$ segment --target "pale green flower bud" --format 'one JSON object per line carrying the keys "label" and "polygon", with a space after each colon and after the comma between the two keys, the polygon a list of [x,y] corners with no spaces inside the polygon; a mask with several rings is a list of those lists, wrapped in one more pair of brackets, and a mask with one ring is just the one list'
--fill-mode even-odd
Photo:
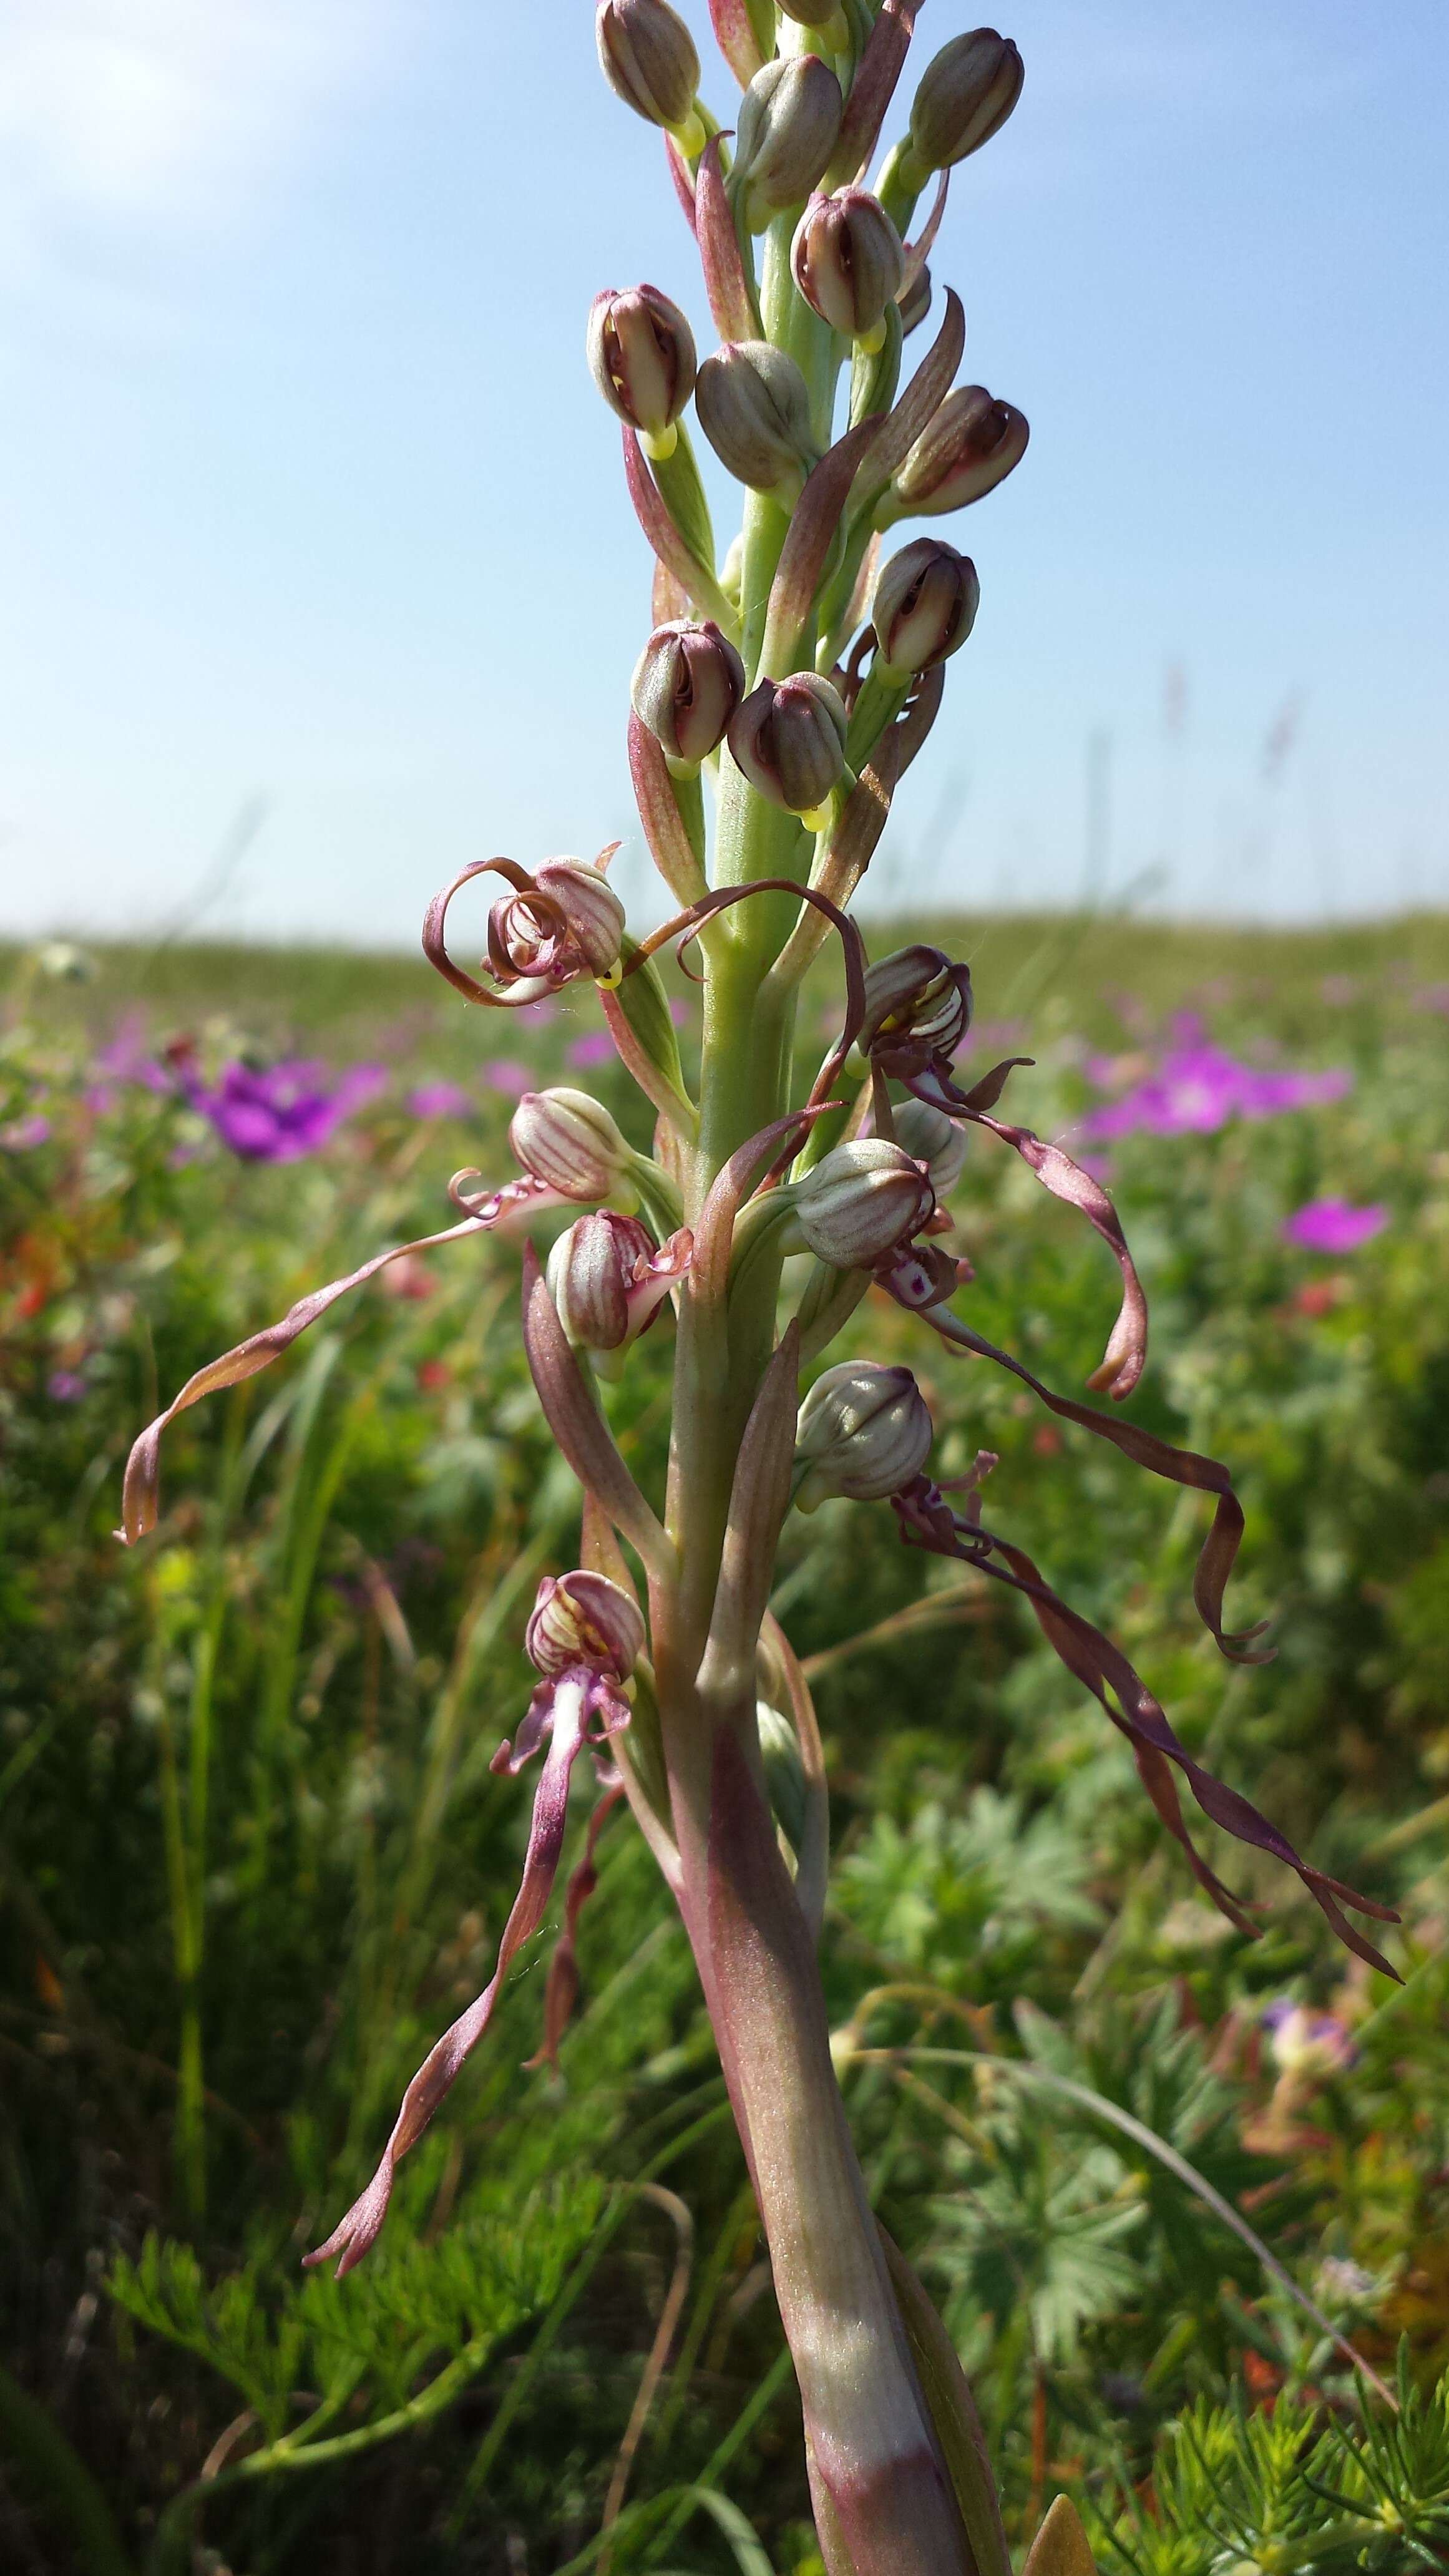
{"label": "pale green flower bud", "polygon": [[884,342],[886,309],[896,298],[904,278],[904,253],[899,234],[879,201],[862,187],[847,187],[835,195],[814,195],[796,229],[792,246],[792,273],[802,297],[837,331],[873,352]]}
{"label": "pale green flower bud", "polygon": [[796,1185],[794,1213],[804,1245],[828,1266],[839,1269],[868,1268],[914,1236],[934,1212],[934,1192],[920,1167],[902,1148],[884,1139],[868,1138],[836,1146]]}
{"label": "pale green flower bud", "polygon": [[604,1106],[582,1091],[562,1086],[523,1094],[508,1128],[511,1147],[521,1168],[567,1197],[583,1202],[598,1201],[611,1194],[619,1177],[630,1167],[630,1150],[613,1117]]}
{"label": "pale green flower bud", "polygon": [[985,27],[954,38],[934,58],[921,79],[912,108],[910,135],[911,152],[926,171],[949,168],[976,151],[998,131],[1014,109],[1024,82],[1024,66],[1015,44]]}
{"label": "pale green flower bud", "polygon": [[904,548],[884,565],[877,579],[871,613],[882,663],[901,673],[920,673],[947,659],[969,637],[979,605],[979,583],[973,562],[943,541],[922,538]]}
{"label": "pale green flower bud", "polygon": [[967,1138],[964,1124],[927,1102],[913,1098],[895,1106],[893,1116],[897,1143],[915,1160],[925,1165],[937,1201],[948,1195],[964,1168],[967,1152]]}
{"label": "pale green flower bud", "polygon": [[808,1392],[798,1414],[795,1451],[797,1469],[804,1469],[796,1491],[797,1506],[808,1514],[830,1496],[861,1500],[883,1499],[899,1491],[923,1470],[933,1442],[933,1422],[912,1372],[906,1367],[851,1360],[826,1370]]}
{"label": "pale green flower bud", "polygon": [[983,386],[968,386],[950,393],[909,453],[894,480],[893,493],[901,511],[916,515],[937,515],[967,505],[994,488],[1019,462],[1030,439],[1026,417],[1011,405],[994,399]]}
{"label": "pale green flower bud", "polygon": [[675,425],[689,399],[696,377],[696,348],[688,320],[677,306],[652,285],[643,284],[629,291],[605,290],[595,298],[589,317],[586,342],[589,364],[598,388],[617,415],[640,432],[648,454],[660,460],[672,454],[678,439]]}
{"label": "pale green flower bud", "polygon": [[771,60],[753,77],[739,104],[735,153],[735,178],[743,185],[752,229],[761,230],[769,215],[802,202],[821,180],[837,141],[843,110],[842,92],[834,71],[817,55],[802,55]]}
{"label": "pale green flower bud", "polygon": [[713,622],[680,619],[657,626],[641,654],[633,675],[631,698],[635,713],[656,737],[672,767],[696,770],[723,738],[745,692],[745,670],[737,650]]}
{"label": "pale green flower bud", "polygon": [[779,682],[763,680],[744,701],[731,724],[728,737],[731,754],[752,785],[770,801],[800,815],[811,828],[819,828],[825,803],[844,771],[848,715],[834,684],[812,672],[799,672]]}
{"label": "pale green flower bud", "polygon": [[812,435],[809,393],[797,362],[765,341],[728,342],[705,360],[698,372],[695,394],[698,421],[719,459],[738,480],[759,491],[797,490],[819,454]]}
{"label": "pale green flower bud", "polygon": [[601,67],[613,91],[643,119],[672,133],[684,153],[695,158],[704,147],[705,134],[694,104],[700,81],[700,61],[688,27],[666,0],[600,0],[596,15],[596,39]]}

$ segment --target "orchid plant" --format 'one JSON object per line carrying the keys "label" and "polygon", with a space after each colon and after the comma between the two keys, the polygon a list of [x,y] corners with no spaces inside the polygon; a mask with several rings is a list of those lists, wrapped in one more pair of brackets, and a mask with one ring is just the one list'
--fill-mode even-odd
{"label": "orchid plant", "polygon": [[[549,1913],[579,1756],[598,1787],[546,1988],[542,2051],[555,2054],[579,1984],[575,1946],[602,1819],[626,1800],[682,1914],[710,2011],[800,2385],[813,2507],[828,2576],[1010,2576],[1001,2518],[965,2379],[918,2280],[872,2216],[838,2084],[816,1956],[826,1897],[829,1798],[819,1730],[802,1671],[768,1605],[784,1516],[833,1496],[891,1505],[905,1543],[965,1563],[1024,1597],[1057,1655],[1129,1741],[1145,1788],[1205,1892],[1246,1931],[1252,1920],[1189,1837],[1178,1783],[1215,1824],[1293,1869],[1351,1950],[1393,1973],[1347,1913],[1386,1914],[1304,1862],[1264,1816],[1195,1761],[1125,1654],[1055,1591],[1027,1553],[982,1518],[989,1454],[951,1481],[931,1476],[932,1417],[910,1369],[823,1356],[872,1287],[915,1315],[952,1352],[1007,1370],[1052,1413],[1213,1506],[1194,1581],[1197,1609],[1225,1656],[1261,1660],[1260,1632],[1230,1633],[1223,1604],[1244,1521],[1228,1470],[1109,1410],[1052,1391],[957,1308],[971,1277],[943,1211],[972,1127],[999,1141],[1096,1229],[1118,1264],[1121,1308],[1090,1389],[1120,1406],[1145,1365],[1146,1300],[1110,1196],[1061,1148],[997,1113],[1015,1058],[958,1081],[973,1004],[967,965],[915,944],[871,964],[849,908],[978,608],[972,561],[931,532],[881,560],[884,531],[977,503],[1021,461],[1028,424],[980,385],[955,387],[966,326],[954,291],[915,370],[902,353],[933,301],[929,262],[953,170],[999,132],[1023,88],[1018,50],[989,28],[955,37],[924,69],[904,133],[866,187],[913,35],[913,0],[709,0],[716,36],[741,93],[728,129],[703,102],[695,42],[667,0],[599,0],[598,56],[618,98],[659,129],[721,345],[701,361],[682,309],[651,284],[599,295],[587,325],[590,369],[621,426],[626,488],[654,555],[653,628],[634,672],[628,755],[643,833],[675,909],[638,939],[600,858],[473,862],[428,907],[423,947],[450,984],[485,1009],[522,1009],[591,981],[616,1051],[657,1117],[652,1155],[631,1148],[607,1109],[577,1088],[527,1093],[509,1128],[519,1177],[454,1176],[455,1221],[437,1235],[383,1251],[195,1375],[136,1443],[125,1478],[124,1536],[134,1543],[155,1526],[160,1438],[186,1407],[267,1367],[345,1293],[418,1250],[566,1216],[545,1263],[523,1246],[523,1336],[540,1406],[583,1491],[579,1565],[542,1582],[525,1640],[540,1683],[495,1765],[513,1773],[542,1756],[522,1879],[489,1982],[414,2075],[373,2179],[310,2260],[352,2269],[383,2228],[395,2172],[485,2032],[508,1967]],[[673,1309],[673,1433],[665,1492],[642,1492],[612,1433],[603,1389]],[[844,970],[843,1017],[806,1096],[791,1091],[803,981],[832,941]],[[703,984],[703,1065],[691,1093],[656,959],[672,946]],[[686,412],[744,491],[742,531],[719,559]],[[476,972],[449,950],[448,916],[459,890],[486,872],[503,879]],[[1091,2567],[1081,2523],[1060,2499],[1032,2549],[1032,2576]]]}

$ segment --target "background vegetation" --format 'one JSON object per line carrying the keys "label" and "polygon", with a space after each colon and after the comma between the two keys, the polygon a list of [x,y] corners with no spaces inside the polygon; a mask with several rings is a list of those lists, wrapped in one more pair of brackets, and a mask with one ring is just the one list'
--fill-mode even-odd
{"label": "background vegetation", "polygon": [[[298,2266],[370,2169],[408,2073],[486,1973],[516,1878],[527,1801],[487,1766],[529,1688],[521,1625],[539,1575],[574,1561],[574,1492],[534,1404],[515,1334],[517,1246],[451,1246],[341,1307],[276,1371],[190,1415],[171,1438],[159,1537],[128,1557],[110,1537],[128,1441],[191,1368],[378,1247],[442,1224],[455,1164],[506,1177],[510,1092],[569,1074],[596,1023],[559,1005],[544,1022],[469,1014],[408,960],[179,947],[9,956],[0,1069],[5,1540],[0,1605],[0,2553],[17,2570],[310,2572],[812,2568],[795,2404],[758,2234],[684,1940],[628,1821],[610,1826],[581,1934],[582,2001],[557,2075],[534,2067],[547,1947],[515,1981],[488,2047],[404,2172],[384,2245],[341,2287]],[[853,1347],[914,1362],[942,1425],[945,1466],[996,1449],[992,1519],[1128,1647],[1187,1739],[1330,1869],[1403,1908],[1397,1990],[1340,1955],[1296,1884],[1233,1848],[1212,1857],[1265,1908],[1251,1944],[1199,1902],[1115,1738],[1008,1597],[899,1547],[885,1508],[834,1506],[789,1527],[777,1608],[814,1677],[837,1793],[828,1983],[852,2110],[879,2210],[940,2301],[975,2382],[1019,2544],[1061,2485],[1091,2510],[1103,2568],[1146,2576],[1448,2564],[1449,2422],[1430,2394],[1449,2357],[1449,1320],[1449,922],[1301,934],[1174,932],[1097,919],[929,927],[974,959],[982,1028],[975,1060],[1028,1051],[1012,1114],[1069,1139],[1177,1049],[1211,1040],[1245,1063],[1352,1074],[1336,1102],[1113,1140],[1112,1178],[1154,1305],[1141,1419],[1234,1462],[1250,1518],[1235,1609],[1276,1620],[1277,1662],[1233,1671],[1202,1640],[1187,1598],[1201,1507],[1058,1428],[1007,1381],[950,1358],[881,1299],[860,1310]],[[1070,1390],[1098,1357],[1115,1285],[1100,1245],[980,1139],[954,1203],[975,1322]],[[306,1054],[383,1077],[320,1148],[284,1164],[239,1158],[198,1105],[222,1064]],[[618,1390],[616,1420],[639,1473],[657,1475],[667,1435],[666,1322]],[[1324,1197],[1382,1211],[1380,1230],[1342,1255],[1295,1245],[1284,1221]],[[1364,2434],[1349,2348],[1401,2395]],[[589,1067],[619,1116],[644,1141],[623,1077]]]}

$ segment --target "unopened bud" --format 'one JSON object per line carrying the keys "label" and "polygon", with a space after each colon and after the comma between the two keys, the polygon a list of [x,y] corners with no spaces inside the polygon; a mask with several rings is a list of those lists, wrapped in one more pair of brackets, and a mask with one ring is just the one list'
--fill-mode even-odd
{"label": "unopened bud", "polygon": [[796,285],[813,310],[844,336],[863,342],[869,352],[883,341],[885,310],[897,296],[904,278],[904,254],[899,234],[878,199],[860,187],[846,187],[837,194],[813,196],[793,236],[792,269]]}
{"label": "unopened bud", "polygon": [[568,1339],[577,1346],[604,1356],[629,1346],[659,1313],[673,1286],[689,1266],[693,1246],[691,1234],[682,1231],[657,1248],[646,1228],[635,1218],[605,1208],[580,1218],[554,1244],[547,1263],[547,1282]]}
{"label": "unopened bud", "polygon": [[728,342],[706,359],[698,371],[695,393],[697,417],[709,442],[728,471],[756,491],[773,492],[787,484],[796,488],[818,457],[811,426],[809,393],[801,370],[788,354],[765,341]]}
{"label": "unopened bud", "polygon": [[822,1261],[836,1269],[868,1268],[920,1231],[935,1210],[934,1193],[921,1168],[904,1150],[884,1139],[866,1138],[837,1146],[796,1185],[795,1214],[803,1244]]}
{"label": "unopened bud", "polygon": [[799,1853],[806,1826],[807,1808],[806,1785],[799,1741],[790,1719],[770,1703],[758,1699],[756,1709],[760,1751],[770,1809],[792,1849]]}
{"label": "unopened bud", "polygon": [[973,562],[943,541],[922,537],[888,560],[877,579],[871,615],[883,663],[902,673],[920,673],[945,660],[963,644],[972,630],[979,602],[979,583]]}
{"label": "unopened bud", "polygon": [[1023,87],[1024,69],[1017,47],[991,28],[967,32],[949,42],[928,65],[916,93],[911,115],[910,144],[915,158],[928,171],[949,168],[980,148],[999,130],[1014,109]]}
{"label": "unopened bud", "polygon": [[818,829],[823,807],[844,771],[848,715],[834,684],[813,672],[799,672],[779,682],[764,680],[742,703],[729,729],[730,753],[751,784],[771,802],[800,815],[811,826]]}
{"label": "unopened bud", "polygon": [[510,1145],[521,1168],[566,1197],[585,1203],[605,1199],[629,1164],[629,1147],[609,1111],[584,1092],[563,1086],[522,1095],[509,1126]]}
{"label": "unopened bud", "polygon": [[696,376],[696,349],[689,323],[680,309],[652,285],[644,284],[627,291],[605,290],[595,298],[588,322],[586,344],[590,368],[601,393],[614,411],[641,433],[648,453],[661,460],[672,452],[677,442],[676,422],[688,402]]}
{"label": "unopened bud", "polygon": [[887,1073],[924,1070],[929,1063],[952,1058],[965,1038],[973,1011],[970,969],[933,946],[914,943],[869,966],[865,976],[865,1015],[857,1043],[862,1053],[878,1061]]}
{"label": "unopened bud", "polygon": [[967,1151],[967,1136],[963,1124],[927,1102],[913,1097],[894,1107],[893,1116],[896,1140],[913,1159],[925,1165],[938,1202],[948,1194],[964,1168]]}
{"label": "unopened bud", "polygon": [[655,628],[632,674],[631,697],[635,712],[659,742],[670,764],[693,770],[719,745],[745,693],[745,669],[737,651],[715,623],[675,620]]}
{"label": "unopened bud", "polygon": [[933,1442],[933,1422],[913,1374],[908,1368],[851,1360],[826,1370],[809,1391],[798,1413],[795,1449],[797,1468],[804,1468],[795,1494],[798,1507],[807,1514],[829,1497],[876,1501],[898,1492],[923,1469]]}
{"label": "unopened bud", "polygon": [[894,481],[894,493],[902,509],[914,515],[937,515],[972,503],[994,488],[1016,466],[1028,445],[1029,429],[1025,416],[1013,406],[993,398],[983,386],[959,387],[948,395],[904,461]]}
{"label": "unopened bud", "polygon": [[834,71],[818,55],[779,57],[765,64],[747,86],[738,109],[734,175],[744,187],[751,229],[761,230],[769,215],[802,202],[820,181],[836,145],[843,111],[842,93]]}
{"label": "unopened bud", "polygon": [[613,91],[644,120],[671,132],[686,155],[696,157],[704,145],[704,130],[694,106],[700,78],[699,57],[688,27],[666,0],[600,0],[596,15],[596,37],[601,68]]}
{"label": "unopened bud", "polygon": [[581,1569],[557,1578],[543,1578],[525,1631],[525,1650],[539,1672],[551,1677],[579,1664],[622,1681],[628,1678],[645,1644],[645,1624],[637,1605],[621,1587],[600,1574]]}

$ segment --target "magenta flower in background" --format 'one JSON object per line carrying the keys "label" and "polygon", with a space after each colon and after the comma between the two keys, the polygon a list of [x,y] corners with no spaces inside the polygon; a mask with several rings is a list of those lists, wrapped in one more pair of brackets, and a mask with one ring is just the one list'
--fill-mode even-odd
{"label": "magenta flower in background", "polygon": [[475,1104],[469,1093],[458,1085],[443,1081],[436,1081],[417,1086],[407,1094],[405,1105],[410,1114],[419,1118],[468,1117],[474,1114]]}
{"label": "magenta flower in background", "polygon": [[488,1061],[481,1067],[482,1079],[490,1088],[509,1097],[519,1098],[533,1086],[534,1075],[527,1065],[516,1059],[502,1058]]}
{"label": "magenta flower in background", "polygon": [[1388,1208],[1376,1203],[1358,1207],[1339,1197],[1325,1197],[1308,1203],[1285,1221],[1282,1230],[1286,1239],[1303,1249],[1338,1256],[1352,1252],[1379,1232],[1388,1223]]}
{"label": "magenta flower in background", "polygon": [[182,1085],[189,1103],[206,1117],[223,1143],[242,1160],[277,1163],[301,1159],[325,1145],[342,1121],[383,1086],[388,1078],[380,1066],[357,1066],[331,1081],[322,1065],[312,1060],[286,1060],[262,1069],[237,1061],[224,1066],[214,1086],[206,1088],[193,1071],[181,1070]]}
{"label": "magenta flower in background", "polygon": [[68,1404],[76,1402],[83,1398],[86,1392],[86,1379],[76,1371],[65,1369],[56,1369],[50,1373],[46,1385],[47,1394],[53,1402]]}
{"label": "magenta flower in background", "polygon": [[46,1142],[51,1134],[51,1122],[47,1117],[37,1111],[0,1126],[0,1148],[13,1153],[32,1150]]}
{"label": "magenta flower in background", "polygon": [[1258,1118],[1326,1104],[1342,1098],[1352,1086],[1352,1075],[1344,1068],[1319,1072],[1265,1071],[1238,1061],[1199,1034],[1199,1023],[1185,1017],[1174,1024],[1179,1041],[1163,1058],[1155,1071],[1126,1091],[1118,1101],[1091,1113],[1084,1123],[1084,1133],[1099,1141],[1139,1131],[1164,1136],[1214,1132],[1235,1116]]}
{"label": "magenta flower in background", "polygon": [[612,1040],[606,1032],[596,1031],[587,1034],[570,1043],[566,1050],[566,1059],[572,1067],[582,1070],[594,1068],[612,1061],[615,1052]]}

